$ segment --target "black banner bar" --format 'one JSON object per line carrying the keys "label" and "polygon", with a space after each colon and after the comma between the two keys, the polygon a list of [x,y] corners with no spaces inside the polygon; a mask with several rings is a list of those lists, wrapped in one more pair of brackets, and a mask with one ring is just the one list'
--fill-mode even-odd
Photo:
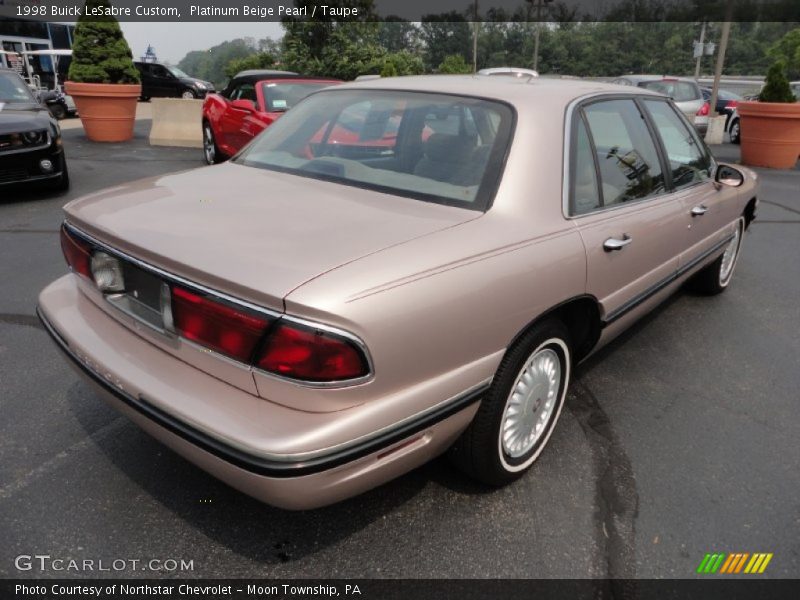
{"label": "black banner bar", "polygon": [[[274,22],[289,18],[305,21],[374,21],[397,17],[410,21],[430,20],[511,21],[586,22],[591,21],[660,22],[739,21],[800,21],[800,2],[796,0],[477,0],[337,0],[111,0],[112,15],[121,21],[164,22]],[[0,0],[0,18],[60,22],[73,22],[85,12],[84,0]]]}
{"label": "black banner bar", "polygon": [[91,598],[110,599],[212,599],[262,600],[266,599],[297,600],[331,598],[367,600],[469,600],[478,599],[519,600],[566,600],[581,599],[658,600],[662,599],[699,600],[786,600],[800,597],[800,580],[769,580],[750,575],[730,578],[715,576],[691,580],[394,580],[339,579],[327,580],[246,580],[172,579],[150,580],[114,579],[27,580],[3,580],[0,584],[0,596],[3,600],[20,599],[50,599],[71,600]]}

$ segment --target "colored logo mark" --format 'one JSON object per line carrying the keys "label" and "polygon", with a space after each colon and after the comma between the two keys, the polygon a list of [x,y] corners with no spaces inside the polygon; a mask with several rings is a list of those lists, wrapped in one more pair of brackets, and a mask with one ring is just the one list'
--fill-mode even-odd
{"label": "colored logo mark", "polygon": [[712,553],[706,553],[696,571],[698,574],[759,574],[764,573],[767,566],[773,557],[773,553]]}

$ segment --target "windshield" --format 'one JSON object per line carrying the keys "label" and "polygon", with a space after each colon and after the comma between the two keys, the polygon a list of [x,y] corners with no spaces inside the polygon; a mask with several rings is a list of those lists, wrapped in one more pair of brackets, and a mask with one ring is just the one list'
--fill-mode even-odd
{"label": "windshield", "polygon": [[191,77],[177,67],[170,66],[166,68],[177,78],[191,78]]}
{"label": "windshield", "polygon": [[465,97],[423,93],[374,90],[331,90],[314,94],[273,124],[244,151],[236,161],[245,165],[286,172],[438,203],[486,211],[497,186],[506,152],[511,139],[513,112],[507,105],[497,102]]}
{"label": "windshield", "polygon": [[326,87],[334,84],[337,82],[314,82],[292,83],[272,83],[264,82],[262,85],[262,90],[266,105],[267,112],[282,112],[291,108],[301,100],[312,93]]}
{"label": "windshield", "polygon": [[0,73],[0,103],[34,103],[35,100],[26,84],[18,75],[10,73]]}

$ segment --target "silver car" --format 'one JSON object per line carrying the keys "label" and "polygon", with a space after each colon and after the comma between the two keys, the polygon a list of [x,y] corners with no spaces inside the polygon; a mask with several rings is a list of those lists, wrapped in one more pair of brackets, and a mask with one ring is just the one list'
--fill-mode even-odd
{"label": "silver car", "polygon": [[708,116],[703,117],[697,114],[703,109],[704,101],[700,87],[694,79],[656,75],[628,75],[614,79],[612,83],[621,85],[636,86],[664,94],[670,97],[679,109],[695,127],[698,131],[705,132],[708,125]]}

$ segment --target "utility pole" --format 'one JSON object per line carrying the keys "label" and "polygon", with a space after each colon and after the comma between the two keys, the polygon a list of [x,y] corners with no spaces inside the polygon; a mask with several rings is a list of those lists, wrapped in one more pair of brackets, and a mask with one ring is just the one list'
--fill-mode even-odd
{"label": "utility pole", "polygon": [[723,24],[715,69],[712,93],[709,102],[709,116],[716,116],[716,105],[718,94],[719,84],[721,77],[725,59],[730,32],[733,9],[733,4],[732,0],[728,0],[725,15],[726,20]]}
{"label": "utility pole", "polygon": [[530,4],[536,1],[536,21],[534,39],[534,47],[533,70],[538,71],[539,49],[540,43],[540,31],[542,8],[545,3],[551,3],[555,0],[525,0]]}
{"label": "utility pole", "polygon": [[696,60],[695,74],[694,75],[695,80],[699,79],[700,74],[702,58],[704,53],[704,43],[706,28],[706,23],[704,20],[702,23],[700,36],[699,45],[700,50]]}
{"label": "utility pole", "polygon": [[474,11],[473,34],[473,73],[477,73],[477,51],[478,31],[479,27],[478,14],[478,0],[474,0]]}

